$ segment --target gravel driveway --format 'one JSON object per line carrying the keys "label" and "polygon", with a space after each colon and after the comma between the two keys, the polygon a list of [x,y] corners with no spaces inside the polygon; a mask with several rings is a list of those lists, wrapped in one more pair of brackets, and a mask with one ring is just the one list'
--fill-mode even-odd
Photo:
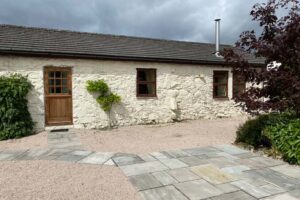
{"label": "gravel driveway", "polygon": [[83,145],[86,149],[97,151],[107,151],[133,153],[144,153],[167,150],[195,147],[201,147],[222,144],[230,144],[234,142],[235,138],[235,132],[237,128],[245,119],[219,119],[215,120],[194,120],[171,124],[155,125],[145,125],[121,127],[117,129],[101,131],[91,130],[74,130],[80,138]]}

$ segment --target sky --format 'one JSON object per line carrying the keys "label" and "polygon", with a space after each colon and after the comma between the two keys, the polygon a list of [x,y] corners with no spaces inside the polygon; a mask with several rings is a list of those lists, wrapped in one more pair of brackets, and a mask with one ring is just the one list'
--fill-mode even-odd
{"label": "sky", "polygon": [[242,31],[253,29],[259,31],[258,22],[253,22],[249,14],[253,5],[259,2],[264,2],[267,0],[0,0],[1,4],[0,9],[0,23],[26,26],[50,28],[63,29],[88,32],[145,37],[176,40],[213,43],[215,25],[214,19],[221,18],[221,43],[230,44],[234,44]]}

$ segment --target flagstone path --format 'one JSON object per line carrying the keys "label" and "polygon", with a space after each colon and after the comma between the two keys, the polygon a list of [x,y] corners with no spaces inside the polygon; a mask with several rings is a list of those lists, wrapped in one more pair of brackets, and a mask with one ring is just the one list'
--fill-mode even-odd
{"label": "flagstone path", "polygon": [[124,153],[108,152],[96,152],[84,150],[79,140],[72,131],[67,132],[56,132],[48,134],[49,149],[13,151],[4,150],[0,152],[0,161],[11,160],[45,160],[62,161],[85,164],[100,165],[112,165],[120,168],[136,188],[142,199],[149,200],[199,200],[203,199],[208,200],[255,200],[259,199],[264,200],[293,200],[300,199],[300,168],[286,164],[282,161],[271,159],[239,148],[232,145],[223,145],[200,148],[194,148],[156,152],[140,155]]}

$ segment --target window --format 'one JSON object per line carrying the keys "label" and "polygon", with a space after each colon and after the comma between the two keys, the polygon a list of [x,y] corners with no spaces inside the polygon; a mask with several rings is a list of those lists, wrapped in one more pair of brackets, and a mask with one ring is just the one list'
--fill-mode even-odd
{"label": "window", "polygon": [[238,75],[234,73],[233,76],[233,97],[235,97],[240,94],[244,92],[245,92],[246,87],[246,83],[244,79],[245,78],[240,75]]}
{"label": "window", "polygon": [[69,92],[68,87],[68,72],[66,71],[48,71],[48,93],[51,94],[66,94]]}
{"label": "window", "polygon": [[155,97],[156,95],[156,69],[137,69],[137,97]]}
{"label": "window", "polygon": [[228,71],[214,71],[213,78],[213,97],[216,98],[228,98]]}

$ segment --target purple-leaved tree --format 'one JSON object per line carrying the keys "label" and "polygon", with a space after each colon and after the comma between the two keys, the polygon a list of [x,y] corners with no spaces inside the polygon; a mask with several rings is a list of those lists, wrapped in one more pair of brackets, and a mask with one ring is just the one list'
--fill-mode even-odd
{"label": "purple-leaved tree", "polygon": [[[300,5],[298,0],[270,0],[266,3],[260,4],[255,4],[250,14],[254,21],[258,21],[263,31],[258,35],[253,31],[244,31],[240,36],[240,40],[236,43],[236,47],[254,55],[265,59],[265,67],[256,68],[250,64],[247,56],[239,51],[232,49],[225,49],[222,53],[226,61],[231,63],[233,67],[233,72],[242,75],[247,82],[252,82],[253,86],[249,88],[234,99],[241,104],[247,112],[255,114],[260,111],[283,111],[287,109],[294,109],[300,116],[300,15]],[[274,65],[274,61],[281,64],[279,67]],[[260,84],[263,87],[255,87]],[[281,14],[280,18],[278,10]]]}

